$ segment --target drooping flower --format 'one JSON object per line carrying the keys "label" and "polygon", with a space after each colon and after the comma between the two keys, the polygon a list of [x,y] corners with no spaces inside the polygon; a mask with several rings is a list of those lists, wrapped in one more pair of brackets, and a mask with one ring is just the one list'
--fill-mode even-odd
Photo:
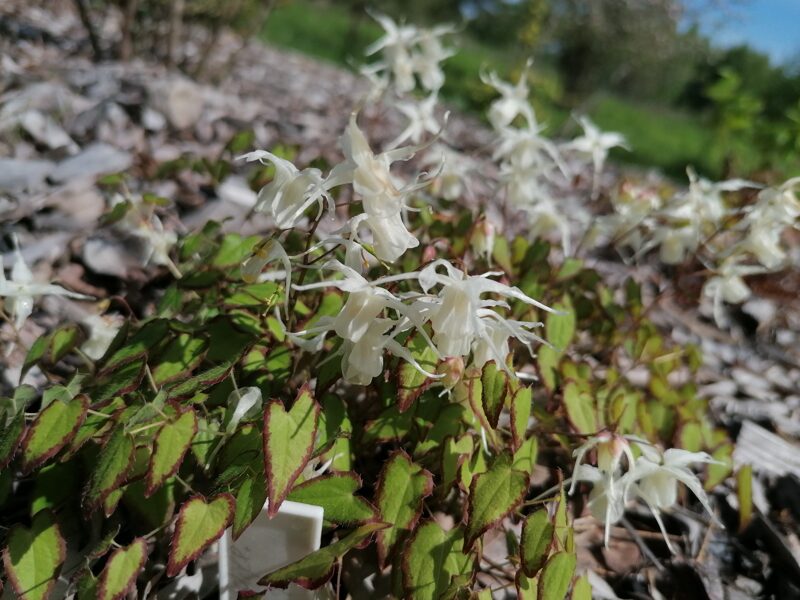
{"label": "drooping flower", "polygon": [[239,157],[249,162],[258,161],[264,164],[274,164],[275,174],[271,182],[264,186],[259,193],[255,209],[260,211],[266,208],[275,220],[277,226],[282,229],[293,227],[308,208],[315,204],[318,205],[320,211],[324,210],[326,202],[329,211],[334,212],[333,202],[328,193],[328,187],[319,169],[309,168],[298,170],[293,163],[264,150],[257,150]]}
{"label": "drooping flower", "polygon": [[229,408],[230,414],[226,427],[226,432],[229,434],[233,433],[242,419],[258,414],[261,409],[262,403],[262,391],[257,387],[244,387],[246,388],[236,389],[229,394],[227,403]]}
{"label": "drooping flower", "polygon": [[91,296],[72,292],[58,285],[50,283],[39,283],[34,281],[33,275],[23,257],[15,237],[15,261],[11,270],[10,279],[7,279],[3,268],[0,265],[0,297],[4,298],[4,307],[7,314],[12,319],[15,329],[20,330],[28,317],[32,314],[36,298],[41,296],[48,295],[62,296],[80,300],[94,300]]}
{"label": "drooping flower", "polygon": [[292,271],[290,259],[286,252],[279,242],[273,238],[258,245],[251,256],[242,263],[242,277],[245,282],[249,283],[253,283],[257,281],[264,267],[268,264],[274,261],[279,261],[284,270],[284,301],[285,311],[288,315],[288,305],[291,288],[291,275]]}
{"label": "drooping flower", "polygon": [[442,129],[436,118],[435,111],[438,99],[437,93],[433,92],[427,98],[417,101],[396,101],[393,106],[406,117],[408,122],[404,130],[388,144],[387,148],[395,148],[406,141],[410,141],[414,144],[419,144],[427,132],[435,136]]}
{"label": "drooping flower", "polygon": [[517,116],[522,115],[529,125],[535,126],[536,122],[535,114],[528,100],[529,92],[527,84],[528,69],[531,63],[527,63],[516,84],[511,84],[500,79],[495,73],[481,74],[481,80],[486,84],[494,88],[501,96],[490,105],[488,116],[490,122],[494,128],[499,130],[509,126]]}
{"label": "drooping flower", "polygon": [[565,147],[591,157],[593,165],[593,181],[592,196],[596,198],[599,182],[599,178],[610,149],[616,147],[627,148],[627,142],[621,134],[614,132],[602,132],[587,116],[577,117],[584,131],[583,135],[566,144]]}
{"label": "drooping flower", "polygon": [[[420,271],[418,280],[422,289],[427,293],[435,287],[440,286],[435,302],[424,302],[426,312],[434,332],[433,340],[443,356],[467,356],[475,340],[486,338],[489,332],[491,320],[502,320],[501,316],[490,309],[497,307],[509,307],[504,301],[484,298],[483,294],[493,294],[502,298],[515,299],[549,312],[558,312],[522,293],[518,288],[505,285],[489,278],[497,273],[490,272],[479,276],[469,276],[445,260],[440,259],[433,262]],[[439,267],[444,267],[444,273],[439,272]]]}
{"label": "drooping flower", "polygon": [[[143,242],[144,250],[141,260],[142,267],[149,265],[166,266],[174,276],[178,278],[182,275],[168,254],[177,241],[177,234],[173,231],[165,229],[161,220],[155,212],[155,205],[142,198],[136,197],[127,200],[128,206],[123,218],[115,225]],[[121,196],[115,196],[112,200],[112,207],[127,201]]]}
{"label": "drooping flower", "polygon": [[741,264],[741,255],[728,258],[718,267],[716,274],[704,283],[702,294],[713,301],[713,312],[716,323],[720,327],[724,327],[727,322],[723,309],[723,301],[732,304],[739,304],[747,300],[751,295],[751,290],[744,281],[744,277],[765,272],[765,268],[758,266]]}

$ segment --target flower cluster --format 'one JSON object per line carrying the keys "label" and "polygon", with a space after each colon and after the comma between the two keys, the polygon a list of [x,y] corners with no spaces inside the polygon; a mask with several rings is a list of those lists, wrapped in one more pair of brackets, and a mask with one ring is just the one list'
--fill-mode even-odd
{"label": "flower cluster", "polygon": [[[717,462],[705,452],[692,452],[674,448],[661,452],[646,442],[634,437],[604,432],[592,437],[573,452],[576,461],[571,483],[570,494],[574,491],[578,483],[587,482],[593,484],[589,497],[589,508],[592,515],[605,524],[604,536],[606,547],[609,541],[611,526],[622,519],[627,505],[637,499],[642,500],[653,514],[671,551],[675,552],[660,514],[677,503],[678,482],[683,483],[697,498],[710,515],[715,518],[707,496],[698,478],[688,467],[693,464]],[[596,466],[585,464],[584,459],[592,449],[596,454]],[[639,456],[635,458],[632,446],[638,450]]]}
{"label": "flower cluster", "polygon": [[361,72],[371,80],[375,89],[381,91],[391,88],[398,94],[405,94],[415,90],[418,81],[422,88],[434,94],[443,86],[445,77],[441,67],[443,61],[454,54],[453,50],[443,47],[441,38],[455,30],[451,25],[443,25],[428,29],[394,22],[391,18],[385,15],[374,15],[375,20],[384,28],[384,35],[366,49],[367,56],[380,53],[380,59],[374,63],[364,67]]}

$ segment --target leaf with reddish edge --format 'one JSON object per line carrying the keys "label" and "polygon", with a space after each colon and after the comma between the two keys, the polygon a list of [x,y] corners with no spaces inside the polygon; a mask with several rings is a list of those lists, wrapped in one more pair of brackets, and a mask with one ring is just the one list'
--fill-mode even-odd
{"label": "leaf with reddish edge", "polygon": [[293,489],[287,498],[293,501],[320,506],[324,509],[324,520],[337,524],[352,525],[377,520],[377,510],[365,499],[354,494],[362,485],[361,477],[352,472],[325,475],[306,481]]}
{"label": "leaf with reddish edge", "polygon": [[235,510],[235,499],[230,493],[224,493],[216,496],[209,502],[201,495],[193,496],[182,505],[178,515],[174,534],[171,542],[166,573],[168,577],[174,577],[188,564],[199,556],[207,548],[222,535],[233,519]]}
{"label": "leaf with reddish edge", "polygon": [[481,373],[482,395],[482,405],[487,419],[492,429],[496,429],[500,415],[505,404],[508,393],[509,385],[509,379],[508,374],[493,361],[489,361],[484,366]]}
{"label": "leaf with reddish edge", "polygon": [[87,515],[103,504],[108,497],[124,483],[135,462],[135,449],[133,438],[125,432],[123,425],[118,425],[99,454],[91,476],[84,492],[84,510]]}
{"label": "leaf with reddish edge", "polygon": [[27,473],[37,468],[54,456],[67,444],[71,441],[86,418],[89,405],[89,398],[85,395],[80,395],[68,401],[55,400],[41,410],[34,421],[29,427],[22,443],[22,470]]}
{"label": "leaf with reddish edge", "polygon": [[131,544],[123,548],[119,548],[111,554],[100,576],[97,596],[97,600],[122,600],[135,584],[138,575],[145,565],[148,550],[146,541],[142,538],[136,538]]}
{"label": "leaf with reddish edge", "polygon": [[424,498],[430,496],[433,490],[433,477],[431,473],[413,462],[405,452],[398,450],[388,459],[379,476],[377,485],[376,502],[381,520],[391,525],[376,535],[379,560],[381,565],[386,565],[397,542],[415,526],[422,512]]}
{"label": "leaf with reddish edge", "polygon": [[345,554],[354,548],[362,546],[375,532],[387,527],[387,524],[378,522],[363,525],[339,541],[318,550],[293,563],[265,575],[258,583],[261,585],[285,589],[291,582],[307,589],[315,589],[321,586],[330,579],[337,561]]}
{"label": "leaf with reddish edge", "polygon": [[168,388],[168,400],[182,400],[190,398],[200,391],[207,389],[223,380],[229,373],[236,361],[229,361],[204,371],[193,377]]}
{"label": "leaf with reddish edge", "polygon": [[[400,412],[405,412],[422,393],[429,387],[432,382],[430,378],[420,372],[408,362],[401,360],[397,370],[397,399]],[[418,334],[413,334],[406,340],[405,347],[423,368],[430,372],[435,372],[437,359],[436,353],[427,342],[423,336]]]}
{"label": "leaf with reddish edge", "polygon": [[149,497],[169,478],[176,474],[186,453],[189,449],[198,427],[197,416],[194,408],[188,408],[180,413],[173,419],[163,425],[155,437],[154,448],[146,478],[145,497]]}
{"label": "leaf with reddish edge", "polygon": [[440,525],[434,521],[428,521],[419,525],[410,537],[403,553],[402,564],[403,585],[407,596],[416,600],[434,600],[444,597],[454,577],[471,575],[474,564],[474,557],[463,552],[464,532],[460,526],[445,532]]}
{"label": "leaf with reddish edge", "polygon": [[524,442],[532,409],[532,391],[530,387],[522,387],[518,388],[514,394],[511,403],[511,428],[513,448],[516,453]]}
{"label": "leaf with reddish edge", "polygon": [[520,547],[521,568],[527,577],[534,577],[545,563],[553,540],[554,526],[549,517],[547,510],[542,509],[528,515],[523,523],[521,536]]}
{"label": "leaf with reddish edge", "polygon": [[263,444],[268,496],[268,514],[271,518],[277,513],[295,481],[302,472],[312,453],[321,409],[306,385],[300,391],[290,410],[286,411],[282,402],[274,399],[268,403],[264,412]]}
{"label": "leaf with reddish edge", "polygon": [[25,432],[25,425],[24,410],[20,410],[7,426],[0,431],[0,470],[4,469],[11,461],[14,457]]}
{"label": "leaf with reddish edge", "polygon": [[477,539],[487,530],[502,519],[517,507],[524,498],[529,486],[529,476],[525,473],[512,468],[512,457],[507,451],[497,456],[486,472],[475,476],[471,482],[470,489],[465,548],[469,551]]}
{"label": "leaf with reddish edge", "polygon": [[66,544],[57,523],[50,509],[45,509],[34,515],[30,529],[17,524],[12,526],[8,533],[2,555],[3,565],[7,578],[17,595],[23,600],[43,600],[49,597],[56,583],[59,571],[66,557]]}
{"label": "leaf with reddish edge", "polygon": [[566,597],[576,566],[576,555],[566,552],[558,552],[549,558],[539,577],[539,597],[543,600],[562,600]]}
{"label": "leaf with reddish edge", "polygon": [[251,523],[256,519],[263,509],[267,497],[266,484],[263,473],[258,473],[251,477],[244,480],[240,486],[236,496],[235,516],[233,520],[232,535],[234,541],[238,539]]}

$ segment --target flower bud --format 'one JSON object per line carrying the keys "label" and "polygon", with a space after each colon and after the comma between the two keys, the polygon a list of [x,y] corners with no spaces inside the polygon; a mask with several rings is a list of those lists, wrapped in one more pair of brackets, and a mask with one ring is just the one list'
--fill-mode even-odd
{"label": "flower bud", "polygon": [[447,358],[440,363],[437,368],[436,373],[445,376],[440,380],[446,389],[451,389],[460,381],[463,376],[465,368],[464,359],[460,356],[456,356]]}

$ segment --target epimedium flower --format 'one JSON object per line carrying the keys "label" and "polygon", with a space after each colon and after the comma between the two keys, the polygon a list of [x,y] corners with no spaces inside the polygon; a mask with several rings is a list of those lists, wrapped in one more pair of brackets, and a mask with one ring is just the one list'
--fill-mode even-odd
{"label": "epimedium flower", "polygon": [[599,178],[608,155],[610,149],[616,147],[628,149],[626,140],[624,136],[615,132],[602,132],[587,116],[581,116],[577,118],[584,131],[583,135],[566,144],[564,147],[589,156],[593,164],[593,179],[592,196],[596,198],[599,182]]}
{"label": "epimedium flower", "polygon": [[50,283],[41,283],[34,281],[33,275],[23,257],[15,237],[14,240],[14,252],[15,260],[10,273],[10,279],[6,278],[4,269],[0,267],[0,295],[4,300],[4,307],[16,330],[21,329],[28,317],[32,314],[36,298],[45,295],[61,296],[79,300],[94,300],[89,296],[70,291],[58,285]]}
{"label": "epimedium flower", "polygon": [[388,16],[380,14],[371,15],[381,26],[384,30],[384,35],[365,49],[365,55],[369,56],[381,52],[383,59],[378,68],[384,69],[392,75],[394,85],[398,92],[405,93],[412,91],[415,87],[414,72],[414,66],[411,55],[411,48],[419,34],[419,30],[414,26],[397,23]]}
{"label": "epimedium flower", "polygon": [[522,115],[529,125],[536,125],[536,117],[528,100],[529,90],[527,83],[528,72],[530,65],[530,60],[523,70],[516,84],[511,84],[500,79],[495,72],[480,75],[482,81],[496,90],[501,96],[490,104],[488,116],[490,122],[494,128],[499,130],[508,126],[515,120],[517,116]]}
{"label": "epimedium flower", "polygon": [[661,456],[653,457],[653,453],[649,453],[639,458],[629,473],[630,482],[626,492],[631,495],[642,499],[652,512],[668,546],[674,554],[675,550],[671,544],[660,513],[676,504],[677,496],[678,482],[682,483],[694,494],[711,517],[718,523],[702,485],[698,478],[688,467],[696,463],[720,463],[704,452],[692,452],[674,448],[666,450]]}
{"label": "epimedium flower", "polygon": [[320,212],[324,210],[326,203],[330,213],[334,211],[333,201],[328,193],[329,188],[319,169],[311,168],[300,170],[291,162],[265,150],[257,150],[238,157],[249,162],[258,161],[263,164],[273,164],[275,169],[275,174],[271,182],[264,186],[259,193],[255,209],[261,211],[267,208],[280,229],[293,227],[303,215],[306,210],[314,204],[318,205]]}
{"label": "epimedium flower", "polygon": [[291,278],[292,270],[290,258],[281,244],[276,239],[270,239],[263,242],[256,247],[252,255],[243,262],[242,267],[242,279],[247,283],[254,283],[258,280],[264,267],[268,264],[274,261],[279,261],[284,270],[284,303],[285,311],[288,316],[288,305],[291,288]]}
{"label": "epimedium flower", "polygon": [[404,130],[388,144],[387,148],[395,148],[407,140],[415,144],[420,143],[426,132],[435,135],[442,129],[436,118],[435,111],[438,100],[438,93],[434,92],[422,100],[402,101],[397,101],[392,105],[407,118],[408,122]]}
{"label": "epimedium flower", "polygon": [[766,271],[763,267],[752,265],[741,265],[742,255],[735,255],[723,261],[717,269],[716,274],[708,279],[705,283],[702,290],[703,296],[711,299],[713,303],[713,314],[718,327],[724,327],[727,322],[723,309],[723,301],[732,304],[739,304],[747,300],[751,295],[751,291],[744,280],[744,276],[759,274]]}
{"label": "epimedium flower", "polygon": [[[423,300],[424,312],[431,323],[434,332],[433,341],[444,357],[465,356],[469,353],[474,341],[487,336],[491,320],[503,318],[491,309],[497,307],[508,307],[507,302],[481,297],[490,293],[504,298],[518,300],[549,312],[559,312],[529,297],[516,287],[511,287],[490,279],[497,272],[491,272],[478,276],[471,276],[456,268],[446,260],[440,259],[434,261],[419,272],[418,280],[421,287],[426,294],[435,287],[440,287],[435,301]],[[440,267],[444,267],[444,273],[439,272]],[[495,313],[496,317],[488,313]]]}

